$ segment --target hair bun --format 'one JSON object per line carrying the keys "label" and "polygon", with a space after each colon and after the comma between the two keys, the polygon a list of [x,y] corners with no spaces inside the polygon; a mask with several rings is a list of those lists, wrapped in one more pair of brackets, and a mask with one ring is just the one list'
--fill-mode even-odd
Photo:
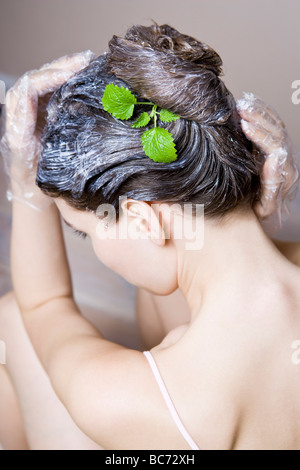
{"label": "hair bun", "polygon": [[168,25],[157,26],[159,25],[155,24],[149,28],[138,25],[133,27],[126,33],[125,40],[133,41],[143,47],[147,46],[157,51],[171,54],[184,61],[190,62],[209,70],[210,70],[219,76],[222,72],[222,61],[219,55],[214,50],[204,43],[197,40],[187,35],[182,34]]}
{"label": "hair bun", "polygon": [[219,55],[211,48],[205,44],[189,36],[180,33],[168,25],[159,26],[155,24],[149,27],[137,25],[129,29],[124,39],[114,35],[109,44],[109,52],[107,56],[107,64],[109,71],[125,82],[139,95],[187,119],[196,120],[206,124],[221,123],[222,119],[218,113],[218,108],[228,108],[228,93],[224,84],[219,78],[222,72],[222,61]]}

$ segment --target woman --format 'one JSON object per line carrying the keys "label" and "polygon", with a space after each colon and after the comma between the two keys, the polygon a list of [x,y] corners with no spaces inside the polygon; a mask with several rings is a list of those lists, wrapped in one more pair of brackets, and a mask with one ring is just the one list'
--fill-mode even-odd
{"label": "woman", "polygon": [[[114,37],[110,43],[110,53],[90,62],[90,54],[75,55],[46,66],[21,80],[8,96],[6,132],[2,149],[8,157],[13,208],[11,260],[14,293],[2,298],[1,331],[7,344],[8,369],[17,390],[29,448],[186,449],[300,449],[300,370],[292,359],[293,346],[300,336],[300,270],[281,254],[266,235],[254,211],[266,216],[283,185],[273,178],[283,173],[282,165],[288,165],[288,152],[279,151],[284,129],[269,109],[255,114],[254,106],[262,106],[258,99],[239,111],[244,119],[243,128],[253,144],[243,134],[233,98],[219,77],[222,63],[220,57],[209,47],[167,26],[133,27],[123,39]],[[96,254],[101,261],[139,287],[138,302],[141,327],[149,353],[131,350],[106,340],[80,313],[74,300],[60,223],[60,215],[77,230],[90,236]],[[178,157],[172,162],[156,162],[147,156],[141,142],[144,129],[130,127],[140,114],[149,110],[149,106],[167,110],[179,117],[166,124],[160,119],[157,126],[171,133]],[[104,108],[103,96],[109,84],[126,88],[138,98],[137,113],[128,120],[118,119]],[[201,249],[186,249],[192,235],[191,216],[183,210],[190,203],[205,207],[205,240]],[[36,122],[38,98],[48,97],[59,85],[49,104],[42,151]],[[156,296],[169,296],[162,317],[166,330],[157,328],[151,303]],[[42,370],[20,323],[20,310],[27,333],[46,374]],[[106,218],[103,204],[111,204],[116,221]],[[254,140],[270,155],[267,165]],[[37,182],[43,193],[32,182],[38,157]],[[179,225],[190,228],[179,237],[175,236]],[[56,399],[48,381],[48,376],[60,402]],[[21,204],[25,194],[31,205]],[[193,212],[194,223],[202,219]],[[271,133],[272,142],[263,138]]]}

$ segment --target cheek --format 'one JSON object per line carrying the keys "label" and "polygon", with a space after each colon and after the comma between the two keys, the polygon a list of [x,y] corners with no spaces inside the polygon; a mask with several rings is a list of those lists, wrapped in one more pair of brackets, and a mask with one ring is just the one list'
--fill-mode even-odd
{"label": "cheek", "polygon": [[97,239],[92,241],[94,251],[99,260],[109,268],[116,272],[120,274],[120,270],[122,270],[122,266],[127,264],[129,256],[128,250],[124,250],[123,241],[119,240],[101,240]]}
{"label": "cheek", "polygon": [[93,247],[96,255],[101,262],[135,286],[142,287],[153,293],[160,295],[167,295],[175,291],[178,287],[177,278],[176,259],[168,248],[161,248],[147,240],[101,240],[97,239],[93,241]]}

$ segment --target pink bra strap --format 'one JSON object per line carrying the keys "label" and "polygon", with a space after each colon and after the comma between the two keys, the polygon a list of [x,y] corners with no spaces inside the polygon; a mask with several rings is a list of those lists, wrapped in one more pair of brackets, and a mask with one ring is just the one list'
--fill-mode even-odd
{"label": "pink bra strap", "polygon": [[149,351],[144,351],[143,353],[146,357],[149,363],[154,375],[161,392],[170,412],[173,419],[178,429],[186,441],[193,450],[200,450],[200,449],[190,435],[183,424],[175,408],[167,390],[160,373],[152,355]]}

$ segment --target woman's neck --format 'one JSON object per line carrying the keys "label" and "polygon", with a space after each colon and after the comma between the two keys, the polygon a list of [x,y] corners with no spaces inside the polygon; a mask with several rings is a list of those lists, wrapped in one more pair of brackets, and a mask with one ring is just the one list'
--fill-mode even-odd
{"label": "woman's neck", "polygon": [[240,307],[245,306],[248,301],[254,303],[265,299],[273,291],[269,287],[279,284],[286,276],[293,267],[280,253],[266,235],[253,212],[233,214],[225,221],[205,219],[204,247],[198,251],[185,251],[179,244],[178,257],[178,272],[179,286],[183,293],[190,308],[192,319],[206,311],[212,316],[213,311],[219,312],[234,311]]}

